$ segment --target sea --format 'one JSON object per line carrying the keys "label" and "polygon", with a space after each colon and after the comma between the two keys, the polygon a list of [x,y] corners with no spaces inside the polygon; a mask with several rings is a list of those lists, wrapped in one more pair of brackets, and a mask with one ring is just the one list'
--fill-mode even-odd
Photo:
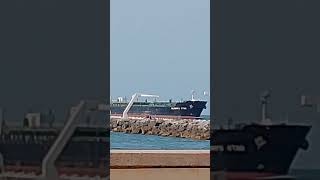
{"label": "sea", "polygon": [[289,174],[295,178],[297,180],[320,180],[320,169],[292,169],[294,170],[290,170]]}
{"label": "sea", "polygon": [[167,150],[201,150],[201,149],[205,150],[209,150],[210,148],[210,141],[208,140],[194,140],[186,138],[168,137],[159,136],[155,135],[130,134],[120,132],[111,132],[110,137],[110,143],[111,149],[135,149],[158,150],[162,150],[160,149]]}

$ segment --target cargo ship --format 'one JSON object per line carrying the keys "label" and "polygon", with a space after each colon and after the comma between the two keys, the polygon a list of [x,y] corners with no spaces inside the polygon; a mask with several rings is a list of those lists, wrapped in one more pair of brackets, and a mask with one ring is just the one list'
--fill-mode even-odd
{"label": "cargo ship", "polygon": [[[143,117],[171,118],[186,118],[184,119],[190,118],[195,119],[200,118],[202,112],[206,107],[207,101],[200,100],[194,98],[194,91],[190,100],[183,101],[179,102],[173,102],[172,100],[166,101],[157,101],[158,95],[152,95],[137,93],[134,94],[129,103],[126,98],[118,97],[117,100],[111,100],[110,111],[111,109],[111,115],[116,116],[120,116],[124,114],[124,112],[128,114],[128,116]],[[143,101],[138,101],[138,97],[144,97],[147,98]],[[154,98],[154,101],[148,101],[148,98]]]}
{"label": "cargo ship", "polygon": [[108,157],[109,147],[108,143],[109,130],[106,125],[106,120],[108,111],[106,108],[103,110],[100,103],[100,109],[96,108],[89,103],[85,103],[82,107],[76,106],[71,109],[69,117],[63,126],[59,127],[41,122],[48,116],[42,113],[27,113],[22,126],[9,127],[2,118],[0,140],[1,170],[0,175],[5,176],[14,177],[18,174],[32,175],[36,177],[41,176],[45,176],[45,171],[49,171],[45,165],[50,165],[50,162],[54,162],[53,167],[50,171],[54,171],[59,177],[64,176],[64,177],[73,176],[82,177],[84,176],[88,178],[93,177],[105,178],[109,176],[108,169],[109,165]]}
{"label": "cargo ship", "polygon": [[213,174],[219,178],[227,180],[240,180],[263,179],[289,179],[294,178],[287,175],[293,161],[299,149],[307,150],[309,145],[306,138],[312,126],[307,125],[280,123],[272,123],[267,113],[267,99],[270,95],[269,93],[265,93],[261,98],[262,112],[262,120],[258,123],[236,124],[230,128],[232,120],[229,120],[229,124],[227,128],[216,127],[211,130],[211,151],[212,155],[211,162],[211,170]]}

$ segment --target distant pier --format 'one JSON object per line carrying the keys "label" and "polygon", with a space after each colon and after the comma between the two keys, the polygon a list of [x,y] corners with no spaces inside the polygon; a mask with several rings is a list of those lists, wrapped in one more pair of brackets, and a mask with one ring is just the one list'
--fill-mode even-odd
{"label": "distant pier", "polygon": [[194,139],[209,140],[210,136],[210,120],[192,119],[151,119],[135,118],[125,119],[112,117],[110,124],[111,131],[116,132],[121,132],[137,134],[155,135],[176,137],[189,138]]}

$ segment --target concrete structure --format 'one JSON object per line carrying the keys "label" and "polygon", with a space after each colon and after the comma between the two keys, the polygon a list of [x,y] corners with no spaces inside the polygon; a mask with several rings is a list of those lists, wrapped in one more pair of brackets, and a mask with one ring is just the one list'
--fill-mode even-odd
{"label": "concrete structure", "polygon": [[210,150],[111,150],[110,165],[110,178],[113,180],[145,180],[149,179],[156,180],[195,180],[193,179],[202,180],[210,180]]}

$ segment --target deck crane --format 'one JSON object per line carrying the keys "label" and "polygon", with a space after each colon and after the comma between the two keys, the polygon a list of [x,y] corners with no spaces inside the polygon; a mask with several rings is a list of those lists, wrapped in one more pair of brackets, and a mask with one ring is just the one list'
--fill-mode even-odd
{"label": "deck crane", "polygon": [[144,94],[140,93],[136,93],[134,94],[133,94],[131,99],[126,108],[123,112],[122,118],[124,119],[128,119],[128,112],[136,99],[139,97],[144,97],[153,98],[151,97],[159,98],[159,96],[155,95]]}

